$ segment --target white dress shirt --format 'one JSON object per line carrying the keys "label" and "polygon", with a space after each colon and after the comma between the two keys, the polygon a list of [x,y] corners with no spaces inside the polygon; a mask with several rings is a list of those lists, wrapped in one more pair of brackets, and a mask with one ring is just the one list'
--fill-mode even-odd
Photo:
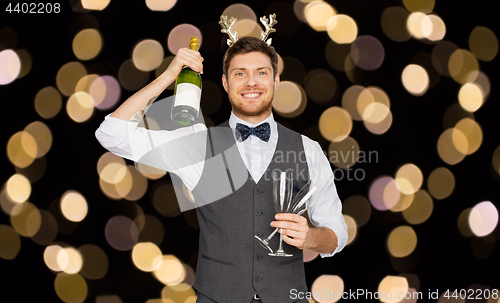
{"label": "white dress shirt", "polygon": [[[134,161],[147,162],[142,157],[155,147],[188,135],[199,135],[192,143],[197,146],[189,151],[191,159],[205,159],[206,147],[206,126],[200,123],[171,131],[162,130],[158,131],[137,127],[137,123],[114,118],[107,115],[95,134],[102,146],[118,156]],[[344,248],[347,241],[347,227],[341,211],[342,207],[334,182],[334,176],[329,162],[318,143],[302,135],[303,146],[311,180],[311,187],[318,187],[308,202],[310,206],[308,212],[310,220],[316,227],[328,227],[336,234],[338,241],[338,248],[331,254],[319,254],[323,257],[332,256]],[[228,123],[234,134],[237,122],[252,127],[265,122],[270,123],[271,133],[268,143],[251,134],[244,142],[236,140],[236,144],[244,163],[256,184],[264,174],[272,159],[277,145],[279,135],[277,125],[272,114],[265,120],[257,124],[251,124],[237,117],[232,112]],[[192,165],[179,167],[172,159],[162,155],[161,159],[155,158],[153,163],[144,163],[168,171],[175,172],[189,189],[193,190],[200,179],[203,171],[204,161],[194,161]]]}

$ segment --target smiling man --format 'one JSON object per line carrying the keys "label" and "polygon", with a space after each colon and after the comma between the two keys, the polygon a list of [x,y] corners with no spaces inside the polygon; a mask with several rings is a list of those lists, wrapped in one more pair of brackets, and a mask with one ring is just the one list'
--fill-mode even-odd
{"label": "smiling man", "polygon": [[[166,138],[164,143],[177,136],[208,131],[208,138],[206,144],[206,161],[191,169],[183,170],[179,175],[193,194],[196,200],[203,200],[209,191],[217,191],[222,176],[220,168],[208,161],[211,156],[228,154],[225,146],[236,146],[236,157],[225,161],[227,174],[234,174],[231,161],[242,162],[245,178],[243,183],[229,194],[213,202],[197,208],[200,231],[198,263],[194,288],[198,291],[197,303],[260,302],[266,303],[287,302],[309,302],[292,296],[293,292],[307,292],[304,270],[302,250],[306,248],[319,252],[322,257],[331,256],[343,249],[347,240],[347,228],[343,218],[331,168],[318,143],[277,123],[272,113],[272,101],[280,80],[277,71],[277,55],[273,47],[256,38],[244,37],[234,43],[227,51],[224,60],[222,81],[232,107],[229,120],[220,125],[230,131],[217,133],[201,124],[174,131],[158,131],[138,130],[130,119],[156,98],[166,87],[174,81],[183,66],[188,66],[197,71],[203,72],[203,59],[197,51],[181,49],[165,72],[154,81],[128,99],[102,123],[95,135],[103,146],[119,156],[134,160],[140,157],[132,152],[133,145],[146,145],[148,133]],[[273,202],[271,171],[292,171],[298,189],[309,181],[317,189],[310,199],[308,215],[315,227],[309,227],[306,218],[293,214],[275,214]],[[277,227],[282,229],[285,251],[294,255],[289,258],[269,256],[267,251],[258,244],[254,236],[268,236]],[[270,247],[277,247],[279,237],[274,237],[270,243]],[[223,141],[213,141],[216,136]]]}

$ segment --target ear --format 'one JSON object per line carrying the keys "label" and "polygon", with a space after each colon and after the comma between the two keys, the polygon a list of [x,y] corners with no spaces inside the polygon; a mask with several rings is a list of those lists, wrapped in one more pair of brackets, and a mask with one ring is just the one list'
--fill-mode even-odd
{"label": "ear", "polygon": [[278,72],[275,77],[274,84],[275,85],[274,89],[276,89],[280,82],[280,77]]}
{"label": "ear", "polygon": [[228,84],[227,79],[224,73],[222,76],[222,83],[224,88],[227,93],[228,91]]}

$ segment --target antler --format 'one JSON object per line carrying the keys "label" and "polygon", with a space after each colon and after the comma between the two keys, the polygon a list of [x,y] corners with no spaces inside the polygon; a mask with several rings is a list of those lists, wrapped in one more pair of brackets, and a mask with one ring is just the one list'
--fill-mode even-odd
{"label": "antler", "polygon": [[222,33],[226,33],[229,37],[229,39],[227,39],[227,43],[230,48],[238,39],[238,36],[237,32],[232,32],[231,29],[234,24],[238,19],[233,17],[230,18],[228,22],[227,17],[228,16],[221,16],[219,23],[222,27],[221,31]]}
{"label": "antler", "polygon": [[273,28],[273,25],[278,23],[276,19],[276,14],[272,14],[269,16],[269,20],[266,16],[260,18],[261,23],[265,26],[265,31],[261,32],[261,40],[264,41],[270,46],[272,41],[272,37],[266,41],[266,40],[270,33],[274,32],[277,30]]}

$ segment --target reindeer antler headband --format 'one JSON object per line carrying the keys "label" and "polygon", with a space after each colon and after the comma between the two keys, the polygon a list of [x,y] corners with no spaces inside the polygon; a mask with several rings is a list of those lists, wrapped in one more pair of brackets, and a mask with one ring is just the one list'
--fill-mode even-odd
{"label": "reindeer antler headband", "polygon": [[[219,23],[222,27],[221,32],[226,33],[229,37],[227,43],[230,48],[238,39],[238,33],[232,30],[233,25],[235,24],[238,19],[233,17],[228,20],[227,16],[221,16]],[[265,16],[260,18],[261,23],[264,25],[265,29],[266,30],[261,32],[261,40],[266,42],[266,44],[270,46],[272,41],[272,38],[267,39],[268,35],[277,30],[273,28],[273,25],[278,23],[276,19],[276,14],[270,14],[269,19]]]}

